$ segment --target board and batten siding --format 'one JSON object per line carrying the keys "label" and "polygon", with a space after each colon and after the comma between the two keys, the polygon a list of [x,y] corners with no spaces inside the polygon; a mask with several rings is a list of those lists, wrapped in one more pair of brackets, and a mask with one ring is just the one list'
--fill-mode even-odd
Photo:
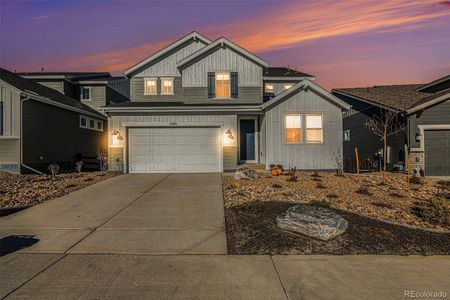
{"label": "board and batten siding", "polygon": [[204,47],[205,45],[202,41],[198,40],[196,41],[192,41],[179,46],[177,49],[168,55],[164,55],[163,58],[152,64],[148,67],[135,75],[135,76],[139,77],[166,76],[181,76],[180,72],[177,67],[176,63],[181,60]]}
{"label": "board and batten siding", "polygon": [[424,110],[418,118],[416,114],[409,116],[409,139],[411,148],[420,148],[420,143],[415,140],[415,135],[421,132],[420,131],[418,125],[450,125],[450,101],[446,101]]}
{"label": "board and batten siding", "polygon": [[174,102],[172,101],[178,102],[184,100],[184,95],[182,86],[181,77],[173,77],[174,91],[174,95],[161,95],[161,77],[153,77],[149,76],[148,78],[157,78],[157,95],[145,95],[144,84],[146,77],[135,77],[131,78],[130,82],[131,86],[131,101],[151,101],[155,100],[157,102]]}
{"label": "board and batten siding", "polygon": [[[220,133],[222,142],[222,137],[229,128],[236,137],[237,133],[237,114],[211,114],[213,113],[205,114],[173,113],[173,114],[156,113],[152,114],[144,113],[137,114],[121,113],[112,113],[108,122],[108,129],[109,145],[111,145],[111,134],[116,128],[124,138],[123,153],[122,158],[120,159],[123,164],[123,171],[127,172],[128,168],[127,161],[127,155],[128,127],[151,127],[151,125],[145,125],[145,123],[153,123],[166,124],[170,127],[170,123],[177,123],[176,127],[183,127],[183,123],[188,124],[194,128],[196,123],[201,127],[207,125],[208,123],[214,126],[220,125],[221,128]],[[224,170],[232,170],[236,169],[237,159],[237,145],[223,145],[223,149],[224,161],[223,166]],[[138,123],[134,126],[130,125],[127,127],[125,123]],[[110,153],[118,148],[110,147]],[[114,161],[110,161],[110,165],[117,165]],[[232,159],[234,155],[236,159]]]}
{"label": "board and batten siding", "polygon": [[263,68],[259,65],[231,49],[226,47],[212,52],[189,65],[182,70],[183,83],[183,87],[207,87],[207,76],[208,72],[225,71],[238,72],[238,87],[251,86],[256,86],[261,87],[263,82]]}
{"label": "board and batten siding", "polygon": [[0,100],[3,106],[3,112],[1,120],[3,131],[0,136],[0,169],[5,170],[19,172],[20,156],[20,91],[0,80]]}
{"label": "board and batten siding", "polygon": [[[291,96],[283,102],[267,111],[265,115],[265,132],[266,148],[265,161],[266,169],[269,169],[270,164],[282,164],[285,168],[294,167],[303,170],[334,170],[338,168],[335,161],[336,157],[342,157],[342,118],[341,109],[337,106],[311,90],[305,91],[303,90]],[[286,144],[284,140],[284,116],[287,114],[302,114],[303,131],[302,136],[305,141],[305,114],[323,114],[323,144]]]}
{"label": "board and batten siding", "polygon": [[238,86],[238,98],[222,99],[214,99],[208,98],[208,92],[207,87],[188,87],[184,88],[184,102],[191,104],[221,104],[225,103],[248,104],[255,104],[262,103],[262,87],[260,86],[251,87],[249,86],[244,87]]}

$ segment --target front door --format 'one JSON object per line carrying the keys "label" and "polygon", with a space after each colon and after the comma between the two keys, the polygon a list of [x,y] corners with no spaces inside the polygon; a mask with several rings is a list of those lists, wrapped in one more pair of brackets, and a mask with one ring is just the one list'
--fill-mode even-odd
{"label": "front door", "polygon": [[239,144],[240,148],[239,153],[240,151],[240,161],[247,162],[253,162],[256,160],[255,151],[255,140],[256,136],[255,135],[256,131],[255,124],[255,119],[241,119],[239,123],[240,129],[240,137],[239,135],[240,140]]}

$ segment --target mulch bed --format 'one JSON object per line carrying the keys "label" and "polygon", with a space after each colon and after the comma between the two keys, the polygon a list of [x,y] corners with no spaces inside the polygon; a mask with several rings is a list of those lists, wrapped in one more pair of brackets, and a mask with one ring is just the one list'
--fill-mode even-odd
{"label": "mulch bed", "polygon": [[281,201],[254,201],[236,205],[225,205],[225,211],[227,235],[228,253],[241,255],[258,254],[312,254],[335,255],[375,254],[380,255],[450,255],[450,233],[438,233],[391,224],[362,216],[351,212],[333,209],[349,222],[349,226],[346,232],[328,241],[323,241],[303,235],[289,232],[278,228],[276,222],[276,217],[293,205],[298,205],[298,203]]}
{"label": "mulch bed", "polygon": [[58,174],[55,180],[46,175],[22,175],[0,172],[0,207],[15,207],[32,206],[64,195],[74,191],[88,186],[118,175],[118,173],[106,172],[67,173],[62,174]]}

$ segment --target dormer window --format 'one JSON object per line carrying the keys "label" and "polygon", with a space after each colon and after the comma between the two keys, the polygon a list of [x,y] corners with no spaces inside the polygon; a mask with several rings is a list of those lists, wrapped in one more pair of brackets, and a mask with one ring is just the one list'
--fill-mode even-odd
{"label": "dormer window", "polygon": [[86,101],[90,101],[91,99],[91,87],[81,87],[80,94],[80,99]]}
{"label": "dormer window", "polygon": [[285,84],[284,87],[285,91],[286,90],[292,87],[294,85],[292,84]]}
{"label": "dormer window", "polygon": [[161,78],[161,95],[172,95],[174,94],[173,85],[173,78]]}
{"label": "dormer window", "polygon": [[144,94],[147,95],[156,95],[157,93],[157,79],[155,78],[145,78],[144,83]]}
{"label": "dormer window", "polygon": [[216,72],[215,82],[216,86],[216,98],[231,98],[231,91],[230,86],[231,88],[230,81],[230,73],[228,72]]}
{"label": "dormer window", "polygon": [[273,84],[270,84],[266,83],[265,86],[265,93],[274,93],[274,88]]}

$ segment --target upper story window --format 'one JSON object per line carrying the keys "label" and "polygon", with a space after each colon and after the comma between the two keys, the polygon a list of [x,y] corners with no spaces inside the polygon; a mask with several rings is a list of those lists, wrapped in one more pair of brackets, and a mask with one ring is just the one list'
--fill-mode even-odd
{"label": "upper story window", "polygon": [[87,101],[91,100],[91,87],[81,87],[80,94],[80,99],[83,100]]}
{"label": "upper story window", "polygon": [[266,83],[265,86],[265,93],[274,93],[274,88],[273,84]]}
{"label": "upper story window", "polygon": [[345,141],[349,141],[351,140],[350,135],[350,130],[345,130],[343,134],[343,140]]}
{"label": "upper story window", "polygon": [[216,94],[216,98],[231,98],[231,90],[230,77],[230,73],[228,72],[216,72],[215,76]]}
{"label": "upper story window", "polygon": [[284,87],[284,89],[288,89],[292,87],[294,85],[292,84],[285,84]]}
{"label": "upper story window", "polygon": [[103,131],[103,120],[99,120],[94,118],[92,118],[82,115],[80,115],[80,120],[79,127],[81,128],[94,130],[99,131]]}
{"label": "upper story window", "polygon": [[323,141],[323,130],[322,115],[306,115],[306,142],[309,143],[322,143]]}
{"label": "upper story window", "polygon": [[161,95],[172,95],[174,94],[173,79],[174,78],[161,78]]}
{"label": "upper story window", "polygon": [[286,115],[285,118],[285,143],[301,143],[302,139],[301,132],[301,115],[297,114],[295,115]]}
{"label": "upper story window", "polygon": [[155,78],[145,78],[144,81],[144,94],[147,95],[156,95],[157,93],[157,79]]}

